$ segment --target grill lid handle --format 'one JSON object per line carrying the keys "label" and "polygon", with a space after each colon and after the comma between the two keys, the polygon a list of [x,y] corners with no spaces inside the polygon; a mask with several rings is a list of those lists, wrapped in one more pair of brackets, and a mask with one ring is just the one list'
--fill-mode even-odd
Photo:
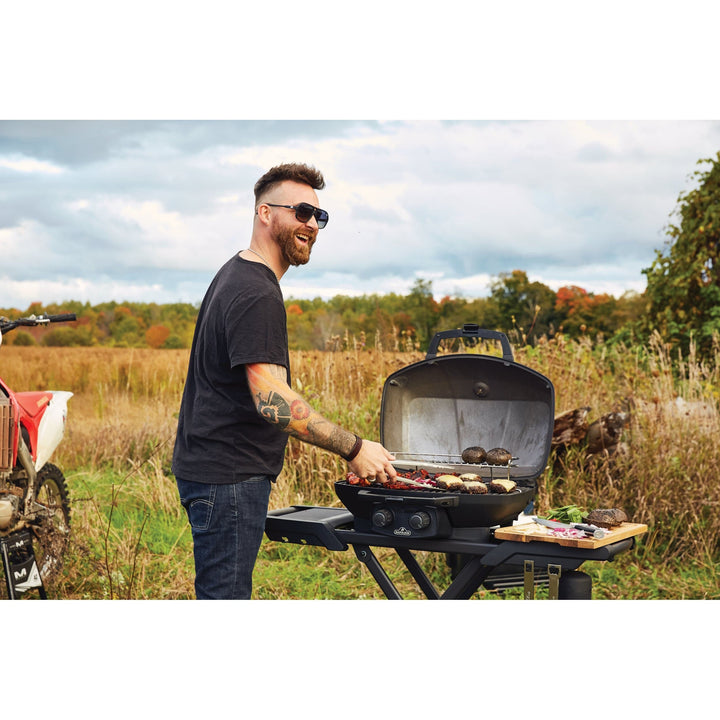
{"label": "grill lid handle", "polygon": [[463,325],[462,329],[459,328],[436,333],[430,342],[425,360],[436,358],[439,345],[442,340],[450,338],[479,338],[493,340],[500,342],[503,354],[503,360],[509,361],[513,361],[513,353],[508,338],[504,333],[480,328],[478,324],[468,323]]}

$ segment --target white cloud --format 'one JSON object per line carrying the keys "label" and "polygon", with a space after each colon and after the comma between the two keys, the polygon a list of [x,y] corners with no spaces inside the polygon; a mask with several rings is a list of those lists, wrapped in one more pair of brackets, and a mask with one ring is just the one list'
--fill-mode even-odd
{"label": "white cloud", "polygon": [[49,162],[26,157],[13,155],[9,157],[0,157],[0,168],[5,168],[22,173],[31,173],[57,175],[63,173],[64,169],[61,167]]}
{"label": "white cloud", "polygon": [[29,264],[40,261],[55,252],[52,233],[40,224],[32,220],[24,220],[14,227],[0,228],[0,270],[10,268],[19,264],[25,263]]}

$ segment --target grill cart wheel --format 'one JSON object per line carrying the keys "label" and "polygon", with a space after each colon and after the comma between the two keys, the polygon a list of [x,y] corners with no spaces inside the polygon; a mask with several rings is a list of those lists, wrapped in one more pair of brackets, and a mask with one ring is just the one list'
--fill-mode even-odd
{"label": "grill cart wheel", "polygon": [[558,595],[559,599],[591,599],[592,595],[592,578],[587,574],[581,571],[564,571],[561,576],[559,582],[559,590]]}

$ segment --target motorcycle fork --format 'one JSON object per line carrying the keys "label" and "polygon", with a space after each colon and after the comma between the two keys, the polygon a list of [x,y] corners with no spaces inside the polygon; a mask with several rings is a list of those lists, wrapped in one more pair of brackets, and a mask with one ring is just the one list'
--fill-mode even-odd
{"label": "motorcycle fork", "polygon": [[17,457],[20,464],[27,474],[27,490],[25,494],[25,502],[24,515],[34,510],[35,500],[37,493],[37,474],[30,450],[22,437],[19,438]]}

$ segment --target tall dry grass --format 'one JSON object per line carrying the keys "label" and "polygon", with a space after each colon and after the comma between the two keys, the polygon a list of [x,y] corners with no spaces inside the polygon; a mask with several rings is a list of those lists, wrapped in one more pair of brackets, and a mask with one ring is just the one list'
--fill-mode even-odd
{"label": "tall dry grass", "polygon": [[[703,362],[696,357],[672,357],[657,337],[647,347],[627,348],[558,339],[533,348],[515,349],[515,360],[549,376],[555,387],[557,413],[583,406],[591,406],[591,420],[618,407],[630,408],[631,418],[625,437],[627,451],[611,457],[587,458],[582,446],[551,458],[546,471],[539,479],[537,510],[570,503],[586,507],[624,506],[633,520],[651,526],[641,545],[648,558],[717,563],[720,552],[720,465],[718,395],[720,388],[719,356]],[[188,352],[97,348],[44,348],[2,347],[0,371],[6,382],[15,390],[62,389],[76,393],[70,402],[67,436],[53,460],[66,471],[73,496],[74,537],[94,538],[93,547],[103,547],[102,556],[92,559],[98,572],[107,576],[107,594],[115,598],[142,586],[145,577],[168,577],[163,597],[191,595],[191,572],[177,573],[178,564],[188,551],[189,533],[168,527],[164,555],[139,551],[138,533],[149,517],[166,516],[182,522],[183,516],[169,468]],[[389,373],[424,357],[424,353],[364,349],[346,342],[346,349],[334,352],[291,352],[293,385],[308,401],[337,423],[364,436],[378,438],[382,387]],[[271,497],[271,508],[300,504],[338,505],[332,483],[346,472],[346,464],[333,454],[290,440],[284,469]],[[131,530],[121,524],[121,509],[133,508],[137,518]],[[97,477],[111,478],[99,492]]]}

